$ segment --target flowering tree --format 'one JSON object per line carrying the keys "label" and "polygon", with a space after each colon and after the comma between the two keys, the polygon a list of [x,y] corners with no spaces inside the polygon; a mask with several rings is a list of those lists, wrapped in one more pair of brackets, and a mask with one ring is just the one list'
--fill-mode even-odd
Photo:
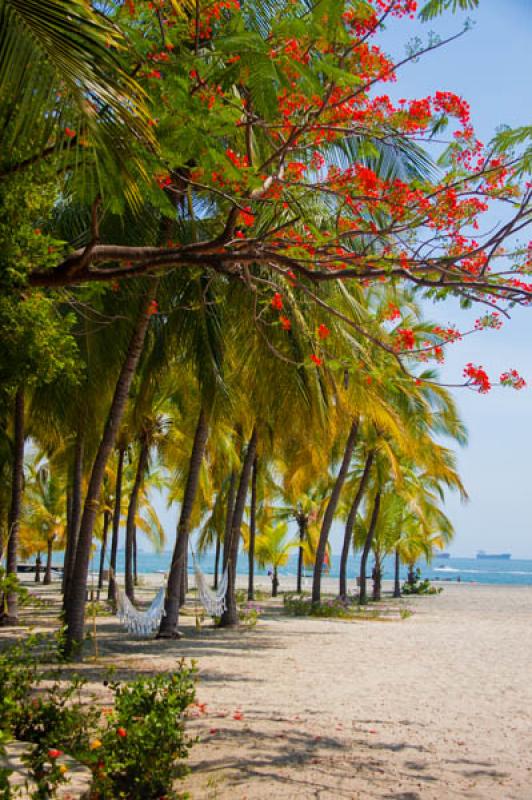
{"label": "flowering tree", "polygon": [[[33,269],[28,276],[30,285],[55,287],[123,279],[196,267],[244,282],[257,294],[259,315],[265,303],[287,333],[299,298],[310,298],[329,313],[338,314],[323,297],[322,284],[333,281],[411,285],[434,299],[450,295],[500,308],[530,302],[531,249],[515,239],[530,221],[531,186],[523,177],[526,159],[508,147],[519,141],[519,135],[501,135],[487,148],[474,136],[468,103],[453,93],[436,91],[432,96],[391,102],[385,87],[400,77],[402,65],[445,43],[433,40],[394,64],[378,45],[379,32],[389,17],[412,18],[416,11],[416,0],[361,0],[355,3],[319,3],[310,9],[304,2],[281,3],[269,11],[239,6],[238,0],[198,4],[195,16],[183,16],[172,2],[131,2],[114,12],[128,37],[133,70],[150,97],[158,149],[145,154],[153,180],[145,189],[145,202],[169,216],[186,218],[194,224],[193,240],[168,241],[161,247],[103,243],[96,223],[88,245],[69,254],[52,269]],[[400,327],[393,340],[379,342],[397,357],[406,352],[441,358],[442,348],[458,334],[436,328],[423,344],[408,327]],[[420,146],[448,126],[453,132],[440,168],[422,176]],[[383,155],[391,154],[407,163],[402,174],[382,168]],[[486,213],[497,206],[504,221],[486,231]],[[325,323],[318,331],[313,362],[321,366],[320,343],[328,335]],[[470,365],[465,376],[470,384],[480,387],[478,370]],[[89,129],[77,132],[90,148]],[[426,15],[447,4],[430,3]]]}

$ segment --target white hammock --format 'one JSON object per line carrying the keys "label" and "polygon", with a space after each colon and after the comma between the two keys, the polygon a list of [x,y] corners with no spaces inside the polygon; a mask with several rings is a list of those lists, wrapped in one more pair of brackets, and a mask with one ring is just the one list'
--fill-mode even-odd
{"label": "white hammock", "polygon": [[216,593],[209,587],[207,579],[200,569],[195,557],[193,553],[194,570],[199,600],[209,616],[214,617],[220,617],[226,609],[226,596],[228,584],[228,567],[225,568]]}
{"label": "white hammock", "polygon": [[123,590],[115,582],[116,600],[116,614],[123,625],[130,633],[145,637],[149,636],[158,629],[162,618],[165,614],[164,606],[165,602],[165,586],[161,587],[149,607],[146,611],[139,611],[131,602]]}

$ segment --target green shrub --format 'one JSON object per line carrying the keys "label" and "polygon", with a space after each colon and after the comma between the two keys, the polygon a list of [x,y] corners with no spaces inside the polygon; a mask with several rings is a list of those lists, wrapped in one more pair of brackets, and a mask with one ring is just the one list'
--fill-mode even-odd
{"label": "green shrub", "polygon": [[285,613],[296,616],[306,616],[340,618],[349,618],[353,617],[353,608],[347,603],[339,598],[332,598],[324,601],[319,604],[312,603],[312,598],[296,594],[286,593],[283,598],[283,608]]}
{"label": "green shrub", "polygon": [[131,800],[154,800],[161,797],[172,798],[177,796],[172,790],[172,783],[186,773],[186,768],[182,763],[194,741],[185,738],[185,711],[195,700],[195,669],[186,667],[182,664],[176,674],[141,678],[126,684],[115,683],[111,686],[115,695],[114,711],[106,718],[106,727],[98,738],[92,741],[90,763],[93,770],[95,797],[105,800],[124,798]]}
{"label": "green shrub", "polygon": [[442,592],[442,587],[436,587],[432,585],[429,579],[421,579],[421,571],[418,567],[413,575],[411,580],[406,580],[402,587],[402,593],[406,595],[419,594],[438,594]]}
{"label": "green shrub", "polygon": [[[61,650],[56,642],[51,646],[43,638],[33,636],[0,652],[0,755],[5,744],[11,737],[31,742],[34,746],[25,758],[37,787],[33,795],[36,800],[52,798],[58,785],[65,780],[65,768],[57,760],[64,751],[93,770],[93,800],[153,800],[164,797],[168,800],[179,797],[172,788],[175,780],[186,773],[183,763],[193,742],[185,736],[186,709],[195,701],[195,668],[181,662],[176,674],[164,674],[123,683],[117,682],[110,684],[114,704],[104,712],[85,701],[82,694],[85,682],[76,676],[64,680],[62,663],[52,664]],[[11,795],[8,784],[8,770],[0,770],[0,799],[7,800]]]}

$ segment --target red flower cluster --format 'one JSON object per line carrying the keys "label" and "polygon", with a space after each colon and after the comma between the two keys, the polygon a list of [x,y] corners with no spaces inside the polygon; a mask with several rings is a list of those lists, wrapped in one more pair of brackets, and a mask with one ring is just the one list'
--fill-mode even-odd
{"label": "red flower cluster", "polygon": [[283,315],[280,315],[279,320],[282,328],[286,331],[290,331],[291,329],[291,322],[288,318]]}
{"label": "red flower cluster", "polygon": [[318,334],[319,338],[323,340],[327,338],[330,334],[330,330],[328,328],[325,324],[321,323],[318,328]]}
{"label": "red flower cluster", "polygon": [[468,380],[467,383],[478,388],[479,393],[488,393],[492,387],[488,376],[484,369],[480,366],[476,366],[469,362],[464,369],[463,374]]}
{"label": "red flower cluster", "polygon": [[157,302],[154,298],[150,303],[147,312],[149,316],[151,316],[158,313],[158,304]]}
{"label": "red flower cluster", "polygon": [[519,390],[526,387],[526,382],[519,374],[516,369],[512,369],[508,371],[501,374],[499,381],[502,386],[510,387],[514,389]]}
{"label": "red flower cluster", "polygon": [[393,320],[401,318],[401,313],[398,307],[390,301],[387,306],[387,307],[384,313],[384,318],[388,320]]}
{"label": "red flower cluster", "polygon": [[314,354],[311,354],[310,357],[311,361],[317,366],[321,366],[323,362],[321,358]]}
{"label": "red flower cluster", "polygon": [[271,301],[271,304],[272,308],[279,311],[283,309],[283,300],[280,294],[281,293],[276,292],[273,297]]}
{"label": "red flower cluster", "polygon": [[239,215],[243,225],[248,226],[254,225],[255,217],[250,206],[246,206],[243,211],[241,211]]}
{"label": "red flower cluster", "polygon": [[65,134],[67,137],[72,139],[73,138],[76,136],[76,131],[68,127],[65,127]]}
{"label": "red flower cluster", "polygon": [[396,349],[401,350],[413,350],[416,344],[416,340],[414,332],[410,329],[399,329],[396,334],[397,339],[396,344]]}
{"label": "red flower cluster", "polygon": [[55,748],[50,748],[52,749],[49,749],[47,754],[50,759],[54,760],[60,757],[63,753],[64,752],[60,750]]}
{"label": "red flower cluster", "polygon": [[476,320],[474,326],[476,330],[482,330],[486,328],[499,329],[502,327],[502,321],[498,312],[492,312],[484,315]]}

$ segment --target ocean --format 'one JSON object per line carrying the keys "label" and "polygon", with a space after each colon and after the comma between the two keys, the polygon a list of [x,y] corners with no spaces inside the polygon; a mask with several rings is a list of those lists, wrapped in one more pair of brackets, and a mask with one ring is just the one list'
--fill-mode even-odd
{"label": "ocean", "polygon": [[[419,561],[422,576],[438,582],[458,581],[489,584],[532,585],[532,559],[509,559],[478,560],[474,558],[465,558],[453,557],[442,559],[435,557],[430,565]],[[138,551],[138,573],[142,574],[158,572],[163,573],[168,571],[171,563],[171,552],[157,553]],[[287,565],[279,570],[281,589],[290,589],[295,580],[297,569],[297,553],[292,555]],[[214,569],[214,553],[207,553],[199,559],[201,570],[206,574],[212,574]],[[348,579],[354,580],[358,573],[361,558],[350,556],[348,570]],[[334,578],[339,576],[340,555],[332,555],[328,577]],[[393,579],[394,563],[393,557],[384,560],[384,579]],[[238,574],[246,575],[248,571],[247,554],[241,552],[238,564]],[[117,572],[124,572],[124,551],[119,551],[118,555]],[[99,562],[99,555],[97,551],[92,560],[91,567],[97,571]],[[269,569],[261,569],[255,566],[256,575],[267,575]],[[366,574],[371,575],[372,563],[370,559]],[[404,566],[401,571],[402,580],[406,577],[407,570]],[[189,571],[192,572],[192,558],[189,557]],[[311,577],[311,570],[306,570],[307,577]]]}

